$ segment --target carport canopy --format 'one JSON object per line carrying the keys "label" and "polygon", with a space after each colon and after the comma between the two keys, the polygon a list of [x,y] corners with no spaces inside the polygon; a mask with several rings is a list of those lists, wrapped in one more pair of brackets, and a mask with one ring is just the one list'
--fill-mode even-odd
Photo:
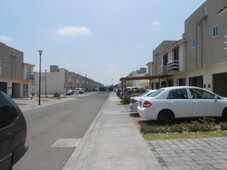
{"label": "carport canopy", "polygon": [[150,81],[156,79],[158,79],[159,84],[160,84],[160,80],[163,78],[167,78],[173,76],[171,75],[158,75],[154,76],[144,76],[130,77],[121,77],[120,80],[122,83],[122,90],[125,90],[126,88],[126,81],[131,80],[149,80],[149,84],[150,86]]}

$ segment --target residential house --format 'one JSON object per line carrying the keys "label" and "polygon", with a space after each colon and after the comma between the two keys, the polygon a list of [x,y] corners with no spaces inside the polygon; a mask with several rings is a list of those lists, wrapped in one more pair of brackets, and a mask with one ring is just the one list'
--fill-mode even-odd
{"label": "residential house", "polygon": [[227,4],[227,0],[221,0],[217,1],[213,0],[208,0],[200,6],[190,17],[185,20],[185,31],[181,40],[177,41],[163,41],[153,52],[153,75],[171,75],[171,77],[163,79],[159,82],[156,80],[152,80],[153,87],[156,88],[177,85],[189,85],[202,87],[213,91],[223,96],[227,96],[227,63],[226,44],[225,44],[227,37],[227,16],[225,13]]}
{"label": "residential house", "polygon": [[34,65],[26,63],[23,63],[24,57],[23,58],[24,53],[14,48],[10,47],[3,43],[0,43],[0,90],[6,93],[12,97],[18,98],[19,97],[28,97],[29,95],[30,86],[32,77],[32,73]]}
{"label": "residential house", "polygon": [[[71,72],[63,68],[59,68],[57,65],[51,65],[50,67],[50,71],[41,72],[41,89],[40,93],[43,94],[47,95],[49,94],[53,95],[55,93],[64,94],[67,89],[84,88],[88,90],[91,90],[95,88],[103,86],[102,84],[94,81],[86,76],[83,76],[73,72]],[[34,76],[35,78],[33,82],[32,80],[32,87],[38,94],[39,90],[39,72],[34,72]]]}
{"label": "residential house", "polygon": [[[134,86],[138,87],[141,87],[148,88],[148,81],[146,80],[128,80],[126,86],[129,87],[136,87]],[[145,76],[147,72],[147,68],[140,68],[139,70],[133,71],[126,77],[138,77]]]}

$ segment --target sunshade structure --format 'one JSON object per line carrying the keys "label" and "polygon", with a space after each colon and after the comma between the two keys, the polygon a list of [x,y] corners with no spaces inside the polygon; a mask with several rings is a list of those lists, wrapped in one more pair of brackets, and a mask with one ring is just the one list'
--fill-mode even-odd
{"label": "sunshade structure", "polygon": [[162,77],[163,78],[167,78],[173,76],[171,75],[157,75],[155,76],[146,76],[132,77],[121,77],[120,80],[122,83],[122,90],[125,90],[126,88],[126,82],[129,80],[149,80],[149,85],[151,81],[151,80],[158,79],[159,85],[160,85]]}

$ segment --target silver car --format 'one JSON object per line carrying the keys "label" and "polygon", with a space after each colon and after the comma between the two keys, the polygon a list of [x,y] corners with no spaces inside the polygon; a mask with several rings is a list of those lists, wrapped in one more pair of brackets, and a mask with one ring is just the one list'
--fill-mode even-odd
{"label": "silver car", "polygon": [[130,97],[130,102],[129,107],[130,111],[135,112],[137,112],[137,108],[139,104],[140,99],[144,97],[146,97],[151,94],[155,91],[157,90],[147,90],[147,91],[138,96],[132,97]]}

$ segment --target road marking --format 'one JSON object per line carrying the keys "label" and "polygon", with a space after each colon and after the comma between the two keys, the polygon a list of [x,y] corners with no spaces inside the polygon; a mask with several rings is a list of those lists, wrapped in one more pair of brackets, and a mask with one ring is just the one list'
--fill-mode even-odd
{"label": "road marking", "polygon": [[79,138],[62,138],[58,140],[50,147],[77,147],[81,139]]}

